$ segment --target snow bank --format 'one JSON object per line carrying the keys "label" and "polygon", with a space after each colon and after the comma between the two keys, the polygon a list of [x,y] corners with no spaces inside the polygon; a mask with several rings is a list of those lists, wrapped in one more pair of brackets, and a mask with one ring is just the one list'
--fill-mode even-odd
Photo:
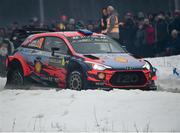
{"label": "snow bank", "polygon": [[6,82],[7,79],[5,78],[1,78],[0,76],[0,91],[4,89]]}
{"label": "snow bank", "polygon": [[158,85],[158,89],[161,90],[169,91],[174,92],[180,92],[180,75],[178,76],[173,74],[173,69],[176,68],[178,69],[179,75],[180,73],[180,55],[178,56],[163,57],[155,58],[150,58],[146,60],[150,61],[157,70],[157,73],[158,79],[156,83]]}

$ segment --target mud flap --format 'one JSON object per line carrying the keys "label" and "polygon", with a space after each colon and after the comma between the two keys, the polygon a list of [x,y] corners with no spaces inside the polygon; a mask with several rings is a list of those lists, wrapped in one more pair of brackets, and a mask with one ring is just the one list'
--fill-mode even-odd
{"label": "mud flap", "polygon": [[0,55],[0,77],[6,77],[7,76],[7,72],[6,65],[7,56],[4,56]]}

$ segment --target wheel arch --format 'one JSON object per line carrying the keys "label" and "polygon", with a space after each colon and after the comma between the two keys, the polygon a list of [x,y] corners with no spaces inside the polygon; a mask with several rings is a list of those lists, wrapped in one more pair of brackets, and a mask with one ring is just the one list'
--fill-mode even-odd
{"label": "wheel arch", "polygon": [[68,78],[71,72],[74,71],[80,71],[84,78],[88,75],[87,74],[86,72],[88,69],[85,63],[79,61],[73,60],[71,60],[68,65],[67,70],[67,81],[68,79]]}
{"label": "wheel arch", "polygon": [[73,71],[76,70],[77,70],[83,73],[84,75],[85,71],[85,66],[83,66],[83,64],[79,62],[75,61],[71,61],[68,65],[68,71],[67,69],[68,73],[68,74]]}
{"label": "wheel arch", "polygon": [[7,69],[8,67],[8,71],[13,69],[20,68],[22,70],[23,74],[23,76],[28,76],[30,74],[30,70],[28,65],[22,60],[17,58],[12,58],[14,59],[9,60],[8,65]]}

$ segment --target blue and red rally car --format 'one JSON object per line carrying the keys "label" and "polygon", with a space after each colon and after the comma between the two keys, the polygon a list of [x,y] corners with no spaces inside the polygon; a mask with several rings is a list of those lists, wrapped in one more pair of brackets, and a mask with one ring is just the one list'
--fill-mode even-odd
{"label": "blue and red rally car", "polygon": [[7,82],[7,86],[14,86],[23,88],[28,85],[27,81],[32,80],[47,86],[57,86],[60,88],[67,88],[75,90],[90,89],[102,88],[105,89],[113,88],[132,89],[155,90],[156,88],[154,81],[156,79],[156,75],[151,64],[147,61],[135,58],[126,52],[121,45],[112,39],[105,35],[97,34],[87,30],[78,30],[80,31],[68,32],[53,32],[30,35],[22,44],[14,53],[14,54],[8,57],[7,65],[8,67]]}

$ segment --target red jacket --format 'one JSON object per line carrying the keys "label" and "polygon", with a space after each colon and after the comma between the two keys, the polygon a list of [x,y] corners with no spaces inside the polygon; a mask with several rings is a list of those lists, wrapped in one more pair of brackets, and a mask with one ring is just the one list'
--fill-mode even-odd
{"label": "red jacket", "polygon": [[150,25],[148,25],[148,27],[147,25],[145,29],[146,33],[146,39],[147,45],[153,45],[155,42],[155,29]]}

